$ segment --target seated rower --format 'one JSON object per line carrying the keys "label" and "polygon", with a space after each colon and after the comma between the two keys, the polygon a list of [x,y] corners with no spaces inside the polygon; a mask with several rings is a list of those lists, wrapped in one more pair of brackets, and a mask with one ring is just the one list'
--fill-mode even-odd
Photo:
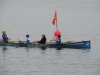
{"label": "seated rower", "polygon": [[30,39],[28,33],[26,36],[26,41],[20,41],[19,39],[20,44],[21,43],[27,44],[30,43]]}
{"label": "seated rower", "polygon": [[[61,35],[59,35],[52,40],[50,40],[50,44],[61,44]],[[54,41],[54,42],[53,43],[53,41]]]}
{"label": "seated rower", "polygon": [[2,30],[3,35],[2,33],[3,42],[8,43],[8,38],[6,32],[6,30]]}
{"label": "seated rower", "polygon": [[42,34],[42,37],[40,41],[37,41],[37,43],[41,44],[45,44],[46,42],[46,38],[45,34]]}

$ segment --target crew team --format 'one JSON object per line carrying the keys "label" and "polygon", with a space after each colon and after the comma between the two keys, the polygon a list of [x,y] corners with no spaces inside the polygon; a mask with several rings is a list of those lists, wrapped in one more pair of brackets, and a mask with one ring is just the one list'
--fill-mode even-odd
{"label": "crew team", "polygon": [[[50,44],[61,44],[61,35],[59,35],[55,37],[51,40],[50,39]],[[8,43],[9,38],[7,37],[6,30],[2,30],[2,34],[3,42]],[[41,40],[36,41],[37,43],[42,44],[46,44],[46,39],[47,41],[46,36],[45,34],[40,35],[42,36]],[[19,40],[20,43],[26,44],[31,43],[30,41],[29,34],[26,35],[26,40],[24,41]]]}

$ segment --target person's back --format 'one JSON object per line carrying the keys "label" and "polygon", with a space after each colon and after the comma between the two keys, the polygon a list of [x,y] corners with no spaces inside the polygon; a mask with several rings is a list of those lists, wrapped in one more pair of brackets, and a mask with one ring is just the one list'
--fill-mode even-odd
{"label": "person's back", "polygon": [[30,38],[27,38],[26,42],[29,43],[30,43]]}
{"label": "person's back", "polygon": [[37,42],[40,44],[45,44],[46,42],[46,38],[44,34],[43,33],[41,40]]}
{"label": "person's back", "polygon": [[20,41],[20,40],[18,41],[24,44],[26,44],[30,43],[30,39],[28,33],[26,36],[26,41]]}
{"label": "person's back", "polygon": [[30,43],[30,38],[27,38],[26,41],[22,41],[22,43],[26,44]]}

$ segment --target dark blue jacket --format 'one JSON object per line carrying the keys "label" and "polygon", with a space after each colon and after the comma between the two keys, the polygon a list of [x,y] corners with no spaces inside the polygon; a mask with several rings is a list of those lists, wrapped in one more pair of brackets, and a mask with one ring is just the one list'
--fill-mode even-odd
{"label": "dark blue jacket", "polygon": [[7,43],[8,43],[8,39],[7,35],[3,33],[2,36],[4,42]]}

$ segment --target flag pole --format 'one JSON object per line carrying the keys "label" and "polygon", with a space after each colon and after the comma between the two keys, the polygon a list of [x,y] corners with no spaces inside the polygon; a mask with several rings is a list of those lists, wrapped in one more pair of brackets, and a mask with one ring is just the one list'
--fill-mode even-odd
{"label": "flag pole", "polygon": [[57,22],[57,18],[56,21],[56,29],[58,30]]}
{"label": "flag pole", "polygon": [[58,31],[57,20],[57,13],[55,9],[56,15],[56,28]]}

